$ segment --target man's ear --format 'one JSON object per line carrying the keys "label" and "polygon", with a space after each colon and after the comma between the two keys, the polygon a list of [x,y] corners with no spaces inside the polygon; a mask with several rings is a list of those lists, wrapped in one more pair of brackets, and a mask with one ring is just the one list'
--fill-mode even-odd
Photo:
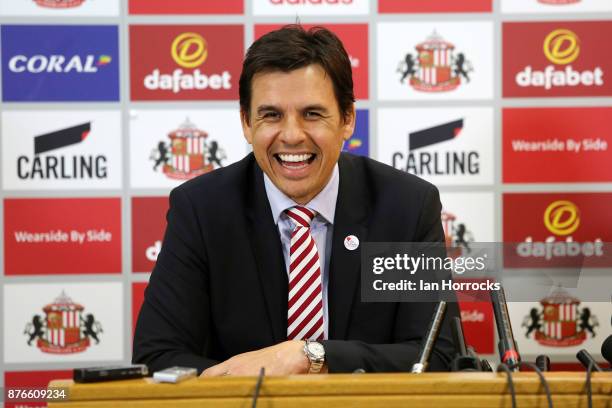
{"label": "man's ear", "polygon": [[346,141],[353,135],[355,127],[356,113],[355,106],[356,105],[352,104],[349,112],[344,116],[343,133],[343,139]]}
{"label": "man's ear", "polygon": [[243,110],[241,108],[240,113],[241,123],[243,131],[243,134],[245,138],[249,144],[252,144],[252,134],[249,119],[249,114]]}

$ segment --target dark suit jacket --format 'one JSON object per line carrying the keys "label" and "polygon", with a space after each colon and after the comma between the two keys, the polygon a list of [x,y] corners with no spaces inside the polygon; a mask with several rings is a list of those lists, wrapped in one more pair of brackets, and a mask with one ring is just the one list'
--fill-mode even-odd
{"label": "dark suit jacket", "polygon": [[[168,224],[160,254],[151,276],[137,324],[133,346],[133,362],[146,364],[154,371],[176,365],[195,367],[200,371],[237,354],[273,345],[286,340],[288,289],[288,279],[279,236],[266,195],[262,172],[251,153],[240,162],[188,181],[171,192]],[[329,324],[329,340],[324,341],[329,372],[349,372],[361,367],[367,371],[408,371],[417,357],[418,347],[436,306],[430,303],[365,303],[360,301],[360,250],[347,251],[343,243],[346,235],[356,235],[361,242],[388,242],[443,241],[438,190],[434,186],[418,178],[372,160],[343,153],[339,160],[340,182],[334,223],[328,286]],[[451,304],[429,368],[445,370],[454,350],[450,333],[450,317],[458,316],[457,304]]]}

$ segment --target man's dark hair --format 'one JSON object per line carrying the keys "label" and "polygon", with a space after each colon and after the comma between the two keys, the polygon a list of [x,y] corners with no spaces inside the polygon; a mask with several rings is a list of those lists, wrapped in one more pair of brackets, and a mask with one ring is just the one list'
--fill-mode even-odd
{"label": "man's dark hair", "polygon": [[351,64],[347,53],[342,43],[336,35],[326,28],[318,26],[305,30],[301,25],[292,24],[266,34],[253,43],[247,52],[243,65],[239,83],[239,93],[241,110],[246,114],[247,120],[250,113],[251,91],[252,80],[256,73],[279,71],[288,72],[314,64],[320,65],[332,81],[335,95],[341,115],[344,120],[350,114],[354,98]]}

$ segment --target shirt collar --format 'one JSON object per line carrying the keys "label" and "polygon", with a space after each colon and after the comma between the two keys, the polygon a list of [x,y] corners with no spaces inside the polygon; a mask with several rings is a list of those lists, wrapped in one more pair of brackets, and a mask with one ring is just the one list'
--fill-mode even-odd
{"label": "shirt collar", "polygon": [[[339,170],[337,162],[333,169],[330,179],[324,188],[309,202],[304,206],[316,212],[332,225],[333,223],[339,187]],[[285,210],[298,205],[275,186],[275,185],[264,172],[264,183],[267,197],[271,207],[273,217],[275,224],[278,224],[280,217]]]}

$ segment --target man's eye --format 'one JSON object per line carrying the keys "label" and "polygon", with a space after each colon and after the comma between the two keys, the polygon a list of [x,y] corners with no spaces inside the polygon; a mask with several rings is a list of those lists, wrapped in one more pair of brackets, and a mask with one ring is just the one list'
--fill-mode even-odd
{"label": "man's eye", "polygon": [[265,112],[262,116],[263,118],[270,119],[274,119],[279,117],[281,116],[277,113],[279,112]]}
{"label": "man's eye", "polygon": [[321,116],[321,114],[319,112],[315,111],[306,111],[305,114],[306,117],[309,118],[317,118]]}

